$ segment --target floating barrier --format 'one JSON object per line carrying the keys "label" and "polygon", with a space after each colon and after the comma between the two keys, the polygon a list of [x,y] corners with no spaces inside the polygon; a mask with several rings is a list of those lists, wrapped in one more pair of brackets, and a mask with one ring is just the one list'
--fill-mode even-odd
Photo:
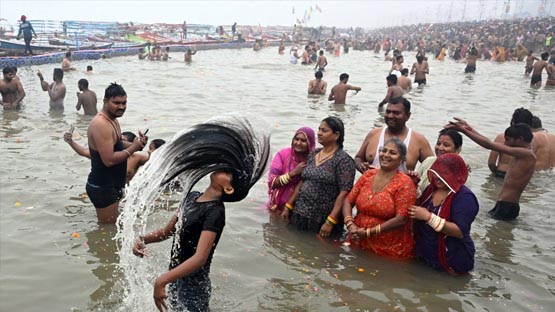
{"label": "floating barrier", "polygon": [[[61,63],[65,55],[65,52],[50,53],[30,56],[10,57],[0,57],[0,67],[14,66],[18,67],[56,63]],[[87,60],[97,60],[104,57],[109,58],[123,56],[137,55],[141,47],[133,47],[129,48],[123,47],[121,48],[100,49],[90,50],[84,50],[72,51],[72,61]],[[161,45],[162,50],[170,46],[170,52],[184,52],[188,49],[199,50],[230,49],[251,48],[254,46],[254,42],[246,42],[244,43],[216,43],[196,44],[182,45],[184,44],[168,45]],[[280,42],[269,42],[267,46],[277,46]]]}

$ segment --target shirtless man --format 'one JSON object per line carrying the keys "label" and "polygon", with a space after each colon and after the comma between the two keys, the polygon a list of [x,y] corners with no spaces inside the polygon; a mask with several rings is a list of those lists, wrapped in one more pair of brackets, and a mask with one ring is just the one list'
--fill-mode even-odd
{"label": "shirtless man", "polygon": [[535,62],[533,66],[533,70],[531,80],[531,86],[534,87],[541,87],[542,75],[542,73],[543,69],[547,69],[548,64],[547,61],[549,56],[549,52],[545,52],[541,54],[541,60]]}
{"label": "shirtless man", "polygon": [[547,130],[542,128],[542,123],[539,117],[533,115],[531,128],[533,133],[532,148],[537,158],[535,168],[535,170],[548,170],[555,167],[555,135],[549,134]]}
{"label": "shirtless man", "polygon": [[149,53],[150,52],[145,51],[145,49],[144,48],[140,48],[138,54],[138,58],[141,60],[146,59],[148,57]]}
{"label": "shirtless man", "polygon": [[284,54],[285,49],[285,45],[284,45],[283,41],[280,41],[280,44],[278,48],[278,54]]}
{"label": "shirtless man", "polygon": [[327,101],[334,101],[334,104],[346,104],[346,95],[349,90],[355,90],[357,94],[362,89],[360,87],[354,86],[347,84],[349,78],[349,74],[343,73],[339,76],[340,82],[331,89],[330,94]]}
{"label": "shirtless man", "polygon": [[87,88],[89,84],[87,79],[80,79],[78,82],[78,87],[81,92],[77,92],[78,101],[76,106],[76,110],[79,111],[82,105],[85,115],[95,115],[98,113],[97,108],[97,97],[95,92]]}
{"label": "shirtless man", "polygon": [[127,163],[126,182],[128,183],[135,175],[139,168],[145,164],[149,160],[152,153],[162,145],[165,144],[165,141],[161,139],[156,139],[151,141],[148,148],[147,152],[142,151],[138,151],[132,154],[132,156],[128,159]]}
{"label": "shirtless man", "polygon": [[403,91],[407,92],[411,90],[412,88],[412,82],[410,78],[408,76],[409,72],[408,68],[403,68],[401,71],[401,75],[402,76],[398,77],[397,84]]}
{"label": "shirtless man", "polygon": [[127,107],[127,96],[125,90],[119,85],[112,83],[105,91],[103,109],[92,120],[87,131],[88,137],[88,143],[91,159],[91,171],[88,177],[86,188],[87,193],[96,210],[97,217],[99,223],[115,223],[118,216],[118,204],[123,194],[122,189],[125,185],[127,170],[127,159],[135,152],[140,150],[146,145],[148,138],[139,131],[139,136],[131,143],[124,143],[121,139],[121,131],[117,118],[122,117]]}
{"label": "shirtless man", "polygon": [[309,45],[306,45],[305,48],[304,53],[303,51],[301,63],[303,65],[308,65],[312,63],[311,56],[310,58],[310,53],[311,49]]}
{"label": "shirtless man", "polygon": [[403,89],[396,84],[398,80],[396,75],[391,74],[386,77],[387,87],[388,85],[386,96],[379,104],[379,108],[380,108],[387,103],[397,104],[402,99],[404,92],[403,94]]}
{"label": "shirtless man", "polygon": [[[512,158],[511,155],[501,154],[494,150],[491,150],[489,155],[488,162],[488,166],[491,172],[497,177],[504,178],[510,162]],[[532,122],[533,114],[528,110],[524,108],[517,108],[513,113],[510,123],[512,125],[519,123],[523,123],[531,126]],[[505,133],[500,133],[494,138],[494,143],[504,144],[505,140]]]}
{"label": "shirtless man", "polygon": [[394,72],[399,72],[403,69],[403,65],[404,57],[401,55],[397,55],[394,60],[395,60],[392,64],[392,65],[388,74],[392,74]]}
{"label": "shirtless man", "polygon": [[71,66],[71,53],[69,50],[67,53],[66,51],[65,57],[62,62],[61,67],[63,71],[68,71],[75,70],[75,68]]}
{"label": "shirtless man", "polygon": [[[550,157],[549,156],[550,160],[551,167],[555,167],[555,135],[553,134],[549,134],[547,130],[543,128],[542,123],[540,118],[536,116],[534,116],[532,120],[532,131],[534,135],[537,132],[541,132],[546,133],[548,137],[548,141]],[[535,141],[535,136],[534,139]]]}
{"label": "shirtless man", "polygon": [[[165,143],[165,141],[161,139],[156,139],[151,141],[147,152],[139,151],[134,152],[127,160],[126,183],[128,183],[134,176],[139,168],[143,165],[149,160],[151,153]],[[64,141],[69,144],[72,149],[79,155],[90,159],[90,149],[86,147],[82,146],[73,140],[73,134],[70,132],[66,132],[64,135]],[[124,136],[122,134],[122,141],[127,142],[123,140]]]}
{"label": "shirtless man", "polygon": [[45,81],[43,76],[39,69],[37,73],[38,78],[39,77],[41,85],[43,91],[47,91],[49,96],[50,100],[49,104],[51,109],[62,110],[64,109],[64,100],[66,92],[66,87],[62,80],[64,74],[62,68],[54,68],[53,73],[53,83],[50,84]]}
{"label": "shirtless man", "polygon": [[429,74],[429,66],[427,61],[425,61],[424,56],[420,54],[416,56],[417,62],[413,63],[410,74],[412,75],[415,74],[415,78],[414,82],[419,84],[417,85],[421,86],[419,85],[425,85],[426,83],[426,74]]}
{"label": "shirtless man", "polygon": [[192,61],[192,55],[194,55],[198,52],[197,51],[196,49],[194,52],[189,48],[188,48],[184,56],[184,61],[187,63],[191,63]]}
{"label": "shirtless man", "polygon": [[526,76],[529,76],[533,69],[533,65],[534,61],[539,61],[539,59],[532,55],[533,53],[533,51],[531,49],[528,53],[526,58],[525,73]]}
{"label": "shirtless man", "polygon": [[[550,135],[545,131],[539,131],[544,129],[535,129],[534,124],[534,118],[540,119],[532,115],[530,111],[524,108],[519,108],[514,111],[510,124],[512,126],[518,124],[526,124],[532,129],[533,139],[531,146],[536,156],[535,170],[549,170],[553,165],[553,156],[555,148],[550,142]],[[488,166],[493,173],[498,177],[504,177],[508,168],[510,162],[512,158],[510,155],[502,154],[492,150],[488,159]],[[503,132],[495,138],[494,142],[496,143],[505,144],[505,137]],[[540,128],[541,128],[541,120],[540,122]]]}
{"label": "shirtless man", "polygon": [[373,129],[368,133],[355,157],[356,168],[363,173],[372,167],[376,168],[380,168],[379,157],[379,151],[382,147],[383,143],[393,137],[396,137],[404,142],[407,148],[406,162],[401,165],[401,170],[405,172],[412,171],[415,169],[417,162],[422,162],[428,157],[434,155],[430,145],[426,138],[421,134],[407,127],[406,123],[410,117],[410,113],[411,103],[403,97],[397,104],[389,103],[386,108],[384,119],[387,126]]}
{"label": "shirtless man", "polygon": [[164,52],[162,54],[162,61],[169,61],[167,60],[171,58],[169,55],[170,47],[166,47]]}
{"label": "shirtless man", "polygon": [[3,67],[3,78],[0,82],[0,94],[2,95],[2,99],[1,103],[4,109],[8,110],[13,109],[19,109],[21,101],[26,95],[21,83],[15,76],[16,75],[14,67]]}
{"label": "shirtless man", "polygon": [[475,73],[476,69],[476,62],[478,58],[479,54],[477,49],[473,46],[470,50],[470,52],[467,57],[467,65],[465,68],[465,73]]}
{"label": "shirtless man", "polygon": [[546,87],[547,86],[555,86],[555,57],[553,56],[552,56],[546,69],[547,73]]}
{"label": "shirtless man", "polygon": [[313,69],[318,69],[319,72],[325,71],[325,68],[328,64],[327,59],[324,55],[324,51],[322,50],[321,50],[318,57],[315,68]]}
{"label": "shirtless man", "polygon": [[505,130],[505,143],[503,144],[490,141],[489,139],[480,134],[463,120],[455,117],[446,127],[454,129],[461,132],[481,146],[488,149],[513,156],[509,164],[504,182],[496,204],[494,208],[487,213],[496,220],[514,220],[519,214],[520,209],[519,202],[520,196],[533,175],[536,161],[536,156],[531,148],[531,144],[533,137],[530,127],[524,124],[520,124],[512,125]]}
{"label": "shirtless man", "polygon": [[314,79],[309,82],[308,89],[308,94],[324,95],[326,94],[327,86],[327,82],[322,79],[323,75],[321,71],[317,71],[315,74],[315,79]]}

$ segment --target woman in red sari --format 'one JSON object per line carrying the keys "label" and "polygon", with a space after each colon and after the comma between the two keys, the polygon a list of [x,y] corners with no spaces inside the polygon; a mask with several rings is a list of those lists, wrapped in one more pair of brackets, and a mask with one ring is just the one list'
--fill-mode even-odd
{"label": "woman in red sari", "polygon": [[[408,216],[408,208],[416,202],[416,187],[410,177],[398,170],[406,156],[407,149],[403,142],[395,137],[385,142],[379,154],[380,168],[366,171],[351,191],[344,202],[343,209],[344,221],[349,232],[349,239],[353,246],[359,246],[363,249],[372,251],[379,255],[399,259],[408,259],[413,256],[414,242],[411,232],[411,227]],[[357,214],[355,218],[351,217],[354,205],[357,209]]]}

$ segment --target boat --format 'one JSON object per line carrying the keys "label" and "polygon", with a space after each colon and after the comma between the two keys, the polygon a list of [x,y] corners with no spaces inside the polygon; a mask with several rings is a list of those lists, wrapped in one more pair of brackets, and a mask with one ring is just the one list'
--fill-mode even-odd
{"label": "boat", "polygon": [[79,46],[69,46],[71,51],[76,49],[81,50],[93,50],[106,49],[110,49],[113,45],[115,43],[97,42],[84,42]]}
{"label": "boat", "polygon": [[104,49],[108,49],[114,44],[110,42],[94,42],[88,41],[76,42],[77,41],[67,39],[51,38],[48,43],[53,46],[59,46],[71,50],[77,50],[77,49],[81,50]]}
{"label": "boat", "polygon": [[145,47],[149,44],[146,42],[142,43],[132,42],[115,42],[114,44],[113,42],[112,48],[140,48]]}
{"label": "boat", "polygon": [[[4,40],[0,39],[0,50],[7,51],[12,51],[23,52],[25,49],[25,44],[20,43],[12,41]],[[31,44],[31,49],[35,52],[42,52],[40,53],[59,51],[65,49],[61,46],[47,45],[37,45]]]}

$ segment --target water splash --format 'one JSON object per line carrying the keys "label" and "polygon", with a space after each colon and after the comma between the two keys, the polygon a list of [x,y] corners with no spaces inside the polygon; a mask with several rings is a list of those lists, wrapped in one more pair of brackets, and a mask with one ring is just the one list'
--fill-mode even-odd
{"label": "water splash", "polygon": [[[138,172],[126,189],[126,195],[123,201],[123,210],[118,220],[118,231],[116,238],[119,244],[120,267],[124,275],[125,293],[121,311],[131,311],[152,310],[146,307],[153,307],[153,285],[155,278],[167,269],[169,257],[139,258],[132,254],[134,238],[147,232],[148,218],[157,207],[156,201],[164,190],[167,183],[171,184],[177,177],[185,196],[197,182],[208,174],[218,169],[235,168],[234,181],[237,176],[246,190],[230,201],[240,200],[256,182],[264,172],[268,161],[270,149],[269,142],[269,134],[259,130],[255,131],[247,118],[234,114],[224,116],[217,117],[178,133],[168,142],[151,155],[151,159]],[[179,232],[183,220],[179,219],[175,231]]]}

